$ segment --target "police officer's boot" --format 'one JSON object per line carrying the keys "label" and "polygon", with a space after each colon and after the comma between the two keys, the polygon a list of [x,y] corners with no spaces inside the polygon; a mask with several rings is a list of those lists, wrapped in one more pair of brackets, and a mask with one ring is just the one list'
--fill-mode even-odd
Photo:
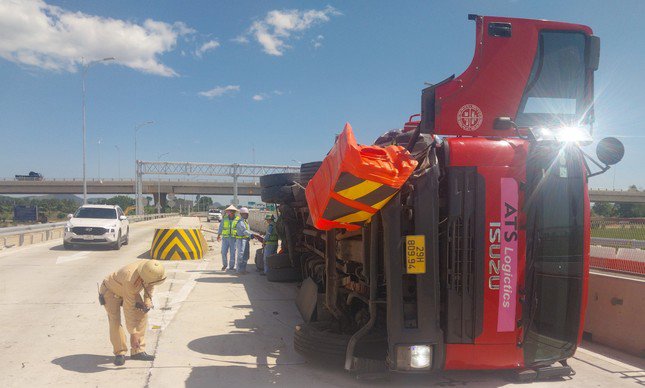
{"label": "police officer's boot", "polygon": [[141,352],[131,356],[132,361],[133,360],[148,361],[152,361],[156,358],[155,357],[154,355],[149,355],[145,352]]}

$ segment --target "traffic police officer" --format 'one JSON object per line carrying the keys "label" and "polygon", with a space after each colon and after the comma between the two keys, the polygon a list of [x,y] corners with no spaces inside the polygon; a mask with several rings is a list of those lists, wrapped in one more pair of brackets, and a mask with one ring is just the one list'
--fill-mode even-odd
{"label": "traffic police officer", "polygon": [[[128,349],[124,330],[121,324],[121,306],[125,317],[126,328],[130,336],[131,360],[153,361],[155,356],[149,355],[145,352],[145,334],[147,326],[147,313],[152,307],[152,295],[154,286],[160,284],[166,279],[164,266],[158,260],[147,260],[132,263],[107,276],[99,289],[99,301],[105,308],[108,316],[110,333],[110,338],[115,356],[114,364],[120,366],[124,364],[126,354]],[[141,294],[142,289],[145,294],[142,298]]]}
{"label": "traffic police officer", "polygon": [[[237,235],[235,226],[239,217],[235,217],[238,210],[235,206],[231,205],[225,209],[226,214],[222,221],[220,222],[218,231],[217,240],[222,242],[221,253],[223,266],[222,267],[222,271],[227,270],[225,269],[233,270],[235,266],[236,254]],[[227,252],[230,255],[227,262]]]}
{"label": "traffic police officer", "polygon": [[234,222],[237,234],[237,274],[247,274],[246,267],[250,252],[250,239],[254,237],[251,231],[247,220],[249,216],[249,211],[246,207],[242,207],[239,211],[241,217]]}
{"label": "traffic police officer", "polygon": [[264,241],[263,245],[264,249],[263,256],[264,260],[264,273],[267,273],[269,270],[267,263],[267,257],[276,254],[278,245],[278,236],[276,228],[275,220],[275,216],[271,214],[267,214],[265,217],[265,221],[267,222],[267,229],[266,233],[264,237]]}

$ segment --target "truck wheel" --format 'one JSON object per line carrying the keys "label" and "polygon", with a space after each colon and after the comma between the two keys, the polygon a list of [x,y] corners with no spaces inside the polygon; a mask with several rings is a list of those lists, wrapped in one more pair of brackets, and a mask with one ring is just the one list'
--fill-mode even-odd
{"label": "truck wheel", "polygon": [[304,187],[311,180],[322,164],[322,161],[317,161],[315,162],[305,163],[301,164],[300,171],[300,182]]}
{"label": "truck wheel", "polygon": [[301,280],[299,272],[295,269],[291,267],[286,268],[273,268],[269,269],[269,271],[266,275],[268,282],[296,282]]}
{"label": "truck wheel", "polygon": [[351,336],[334,332],[331,329],[332,323],[328,321],[304,323],[296,326],[294,333],[294,349],[300,354],[306,357],[322,360],[334,360],[340,363],[344,363],[345,355],[348,343]]}
{"label": "truck wheel", "polygon": [[263,188],[276,186],[280,186],[291,185],[299,180],[299,173],[280,173],[278,174],[273,174],[265,175],[260,177],[260,186]]}
{"label": "truck wheel", "polygon": [[255,257],[255,262],[256,268],[259,272],[264,270],[264,257],[263,259],[264,252],[264,248],[256,250]]}
{"label": "truck wheel", "polygon": [[265,187],[261,189],[261,198],[263,202],[268,203],[283,203],[292,202],[295,200],[291,186],[274,186],[270,187]]}
{"label": "truck wheel", "polygon": [[267,257],[267,268],[272,269],[291,268],[292,264],[288,254],[285,253],[281,254],[275,254]]}

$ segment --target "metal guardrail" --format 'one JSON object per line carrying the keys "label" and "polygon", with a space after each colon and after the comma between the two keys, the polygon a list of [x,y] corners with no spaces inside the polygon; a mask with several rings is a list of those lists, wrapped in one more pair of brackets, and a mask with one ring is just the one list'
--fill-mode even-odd
{"label": "metal guardrail", "polygon": [[607,238],[591,237],[591,245],[596,245],[608,247],[623,248],[645,249],[645,241],[643,240],[627,239]]}
{"label": "metal guardrail", "polygon": [[[56,223],[42,224],[19,226],[14,227],[0,228],[0,249],[16,246],[30,245],[35,243],[47,241],[63,237],[63,230],[68,222],[58,222]],[[128,220],[133,223],[162,218],[166,218],[179,216],[179,213],[165,213],[161,214],[151,214],[135,216],[128,216]]]}

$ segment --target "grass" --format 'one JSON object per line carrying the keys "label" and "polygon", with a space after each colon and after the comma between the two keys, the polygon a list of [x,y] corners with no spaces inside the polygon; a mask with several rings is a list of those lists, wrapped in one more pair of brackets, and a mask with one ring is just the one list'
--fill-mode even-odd
{"label": "grass", "polygon": [[633,228],[613,228],[591,229],[591,237],[610,238],[636,240],[645,240],[645,227],[635,227]]}

